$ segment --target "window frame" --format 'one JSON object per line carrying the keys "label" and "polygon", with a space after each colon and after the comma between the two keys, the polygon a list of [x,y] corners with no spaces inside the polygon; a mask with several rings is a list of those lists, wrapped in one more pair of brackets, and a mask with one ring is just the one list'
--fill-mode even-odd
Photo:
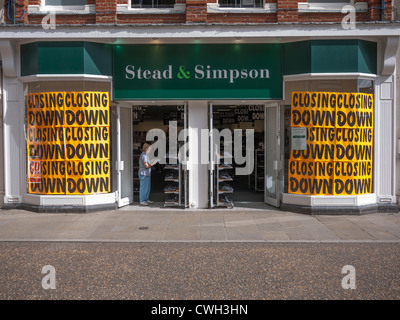
{"label": "window frame", "polygon": [[48,7],[54,8],[56,10],[84,10],[85,6],[87,6],[87,0],[86,2],[85,0],[86,4],[76,5],[52,5],[47,3],[48,0],[42,0],[41,3],[41,7],[47,8]]}
{"label": "window frame", "polygon": [[[177,5],[176,0],[174,0],[174,4],[170,6],[162,6],[160,7],[156,6],[148,7],[150,6],[140,7],[139,6],[133,7],[132,4],[132,0],[129,0],[129,9],[135,10],[136,9],[152,9],[150,10],[159,9],[172,9]],[[153,6],[154,4],[154,0],[152,2]]]}
{"label": "window frame", "polygon": [[[285,170],[285,161],[289,160],[285,156],[285,129],[284,116],[285,106],[290,99],[287,87],[289,82],[305,82],[308,89],[311,81],[338,81],[349,80],[356,81],[357,92],[359,92],[359,84],[361,80],[372,81],[372,85],[374,98],[374,118],[376,119],[380,99],[378,95],[378,75],[365,73],[327,73],[317,74],[308,73],[304,74],[288,75],[283,76],[284,91],[281,107],[281,142],[281,153],[283,161],[281,175],[281,189],[282,203],[287,204],[293,204],[297,205],[300,196],[305,206],[310,206],[314,208],[329,206],[341,206],[348,205],[348,200],[353,201],[355,207],[363,205],[372,205],[377,203],[376,197],[379,186],[379,179],[377,175],[377,167],[379,159],[378,148],[376,148],[377,136],[381,130],[378,123],[374,121],[373,154],[373,162],[372,167],[373,173],[372,192],[368,194],[350,195],[305,195],[289,194],[287,191],[287,184],[285,184],[287,177]],[[336,199],[333,204],[332,199]]]}
{"label": "window frame", "polygon": [[239,12],[246,13],[276,13],[276,9],[277,9],[276,3],[266,3],[265,0],[262,0],[263,4],[259,7],[225,7],[223,6],[221,7],[218,1],[214,3],[207,3],[207,12],[210,13],[241,13]]}
{"label": "window frame", "polygon": [[168,14],[185,13],[186,11],[186,3],[176,3],[176,0],[174,6],[170,7],[160,7],[162,8],[156,7],[153,8],[149,7],[132,7],[132,0],[128,0],[127,3],[121,4],[117,4],[117,13],[120,14],[147,14],[151,13],[160,14]]}
{"label": "window frame", "polygon": [[[263,9],[265,5],[265,0],[260,0],[260,6],[241,6],[243,0],[235,0],[235,2],[240,2],[240,6],[220,6],[222,5],[218,2],[221,0],[217,0],[218,7],[222,9]],[[253,0],[255,5],[256,0]]]}
{"label": "window frame", "polygon": [[71,13],[76,14],[87,14],[94,13],[95,11],[95,5],[93,4],[77,5],[52,5],[46,4],[46,0],[41,0],[40,4],[38,5],[29,5],[28,8],[28,14],[41,14],[51,12],[71,14]]}
{"label": "window frame", "polygon": [[354,4],[354,0],[346,0],[342,2],[332,0],[326,1],[321,1],[319,0],[315,1],[311,0],[307,0],[308,3],[326,4],[340,3],[353,4]]}
{"label": "window frame", "polygon": [[298,12],[301,13],[324,12],[333,12],[342,13],[342,9],[346,6],[353,6],[356,12],[364,12],[368,10],[368,1],[359,2],[355,2],[355,0],[348,0],[348,2],[334,2],[336,1],[328,2],[311,2],[303,0],[305,2],[298,2]]}
{"label": "window frame", "polygon": [[[48,75],[37,75],[20,77],[23,84],[24,100],[23,98],[24,110],[26,114],[26,98],[28,93],[41,92],[40,86],[45,86],[44,92],[61,91],[96,91],[99,85],[102,91],[107,91],[109,95],[111,111],[112,87],[112,76],[104,76],[80,74],[72,74],[68,75],[64,74],[50,74]],[[25,145],[20,151],[20,155],[24,158],[24,165],[21,169],[21,181],[23,185],[21,193],[23,203],[39,206],[46,202],[46,205],[57,205],[67,202],[73,206],[82,205],[86,206],[92,204],[111,204],[115,203],[115,192],[113,184],[113,173],[111,169],[110,178],[111,188],[109,193],[77,194],[78,195],[64,193],[56,194],[29,193],[28,180],[28,153]],[[26,134],[27,120],[24,118],[23,132],[26,145]],[[110,147],[112,142],[111,123],[110,125]],[[39,86],[39,90],[30,90],[30,87]],[[110,168],[113,161],[110,149]]]}

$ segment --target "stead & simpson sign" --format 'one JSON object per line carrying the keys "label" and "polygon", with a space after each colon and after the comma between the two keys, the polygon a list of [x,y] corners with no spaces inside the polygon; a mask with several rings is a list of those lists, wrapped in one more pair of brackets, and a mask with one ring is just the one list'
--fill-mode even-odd
{"label": "stead & simpson sign", "polygon": [[114,99],[119,100],[146,99],[282,99],[282,93],[281,46],[277,44],[175,44],[166,45],[118,45],[114,47]]}

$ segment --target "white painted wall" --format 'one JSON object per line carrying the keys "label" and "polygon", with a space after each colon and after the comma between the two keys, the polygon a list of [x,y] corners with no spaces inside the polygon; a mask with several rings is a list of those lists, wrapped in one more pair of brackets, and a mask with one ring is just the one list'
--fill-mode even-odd
{"label": "white painted wall", "polygon": [[[400,65],[399,67],[400,61],[400,43],[397,51],[396,64],[396,97],[397,101],[396,106],[396,145],[395,143],[396,149],[396,190],[397,202],[400,206],[400,119]],[[400,19],[400,0],[398,1],[394,1],[397,2],[398,17],[396,18]]]}
{"label": "white painted wall", "polygon": [[4,202],[5,204],[9,203],[20,202],[21,198],[21,192],[20,185],[22,175],[24,178],[25,166],[21,161],[21,157],[25,148],[23,141],[23,125],[24,121],[23,110],[23,100],[22,85],[16,78],[4,77],[3,104],[3,118],[4,126],[3,130],[4,138],[4,173],[5,189]]}
{"label": "white painted wall", "polygon": [[[0,207],[3,203],[4,191],[4,152],[3,143],[4,145],[3,136],[3,85],[2,87],[3,79],[2,69],[0,65]],[[1,1],[0,4],[1,6]]]}
{"label": "white painted wall", "polygon": [[396,139],[398,127],[398,105],[396,101],[398,95],[396,81],[397,76],[396,71],[396,66],[399,43],[399,37],[389,37],[381,41],[383,45],[380,50],[380,59],[381,61],[379,71],[380,76],[377,80],[376,85],[376,101],[375,124],[375,171],[377,200],[378,204],[397,203],[396,197],[399,183],[397,178],[398,166],[397,144]]}
{"label": "white painted wall", "polygon": [[[200,151],[200,130],[208,128],[208,105],[207,101],[195,101],[189,101],[188,106],[188,115],[189,141],[189,152],[190,162],[188,166],[189,172],[189,207],[198,209],[208,208],[208,198],[209,194],[208,181],[208,164],[201,164],[201,153],[196,151]],[[196,137],[196,131],[199,133]]]}

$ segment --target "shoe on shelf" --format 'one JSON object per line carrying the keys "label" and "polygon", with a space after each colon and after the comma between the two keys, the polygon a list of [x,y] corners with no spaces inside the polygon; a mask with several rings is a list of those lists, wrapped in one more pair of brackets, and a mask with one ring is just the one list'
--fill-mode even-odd
{"label": "shoe on shelf", "polygon": [[232,178],[229,174],[225,173],[220,173],[220,179],[228,180]]}
{"label": "shoe on shelf", "polygon": [[221,194],[220,197],[220,201],[224,203],[230,203],[231,201],[230,197],[224,194]]}
{"label": "shoe on shelf", "polygon": [[148,203],[146,202],[140,202],[140,205],[147,206],[148,206]]}
{"label": "shoe on shelf", "polygon": [[176,173],[168,173],[167,175],[166,173],[165,179],[176,179],[178,178],[178,174]]}
{"label": "shoe on shelf", "polygon": [[171,184],[167,184],[165,188],[164,187],[164,191],[176,191],[177,189],[177,185]]}
{"label": "shoe on shelf", "polygon": [[230,185],[226,184],[222,184],[224,185],[221,185],[221,191],[233,191],[233,189]]}
{"label": "shoe on shelf", "polygon": [[178,195],[174,194],[168,194],[165,201],[168,202],[178,202],[179,198]]}

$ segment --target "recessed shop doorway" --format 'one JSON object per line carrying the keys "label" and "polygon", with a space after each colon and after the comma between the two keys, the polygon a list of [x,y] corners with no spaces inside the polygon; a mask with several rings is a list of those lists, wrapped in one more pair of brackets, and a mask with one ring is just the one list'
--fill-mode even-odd
{"label": "recessed shop doorway", "polygon": [[188,175],[186,165],[183,157],[180,153],[185,142],[177,139],[182,136],[181,131],[187,129],[187,109],[186,104],[177,103],[165,105],[144,104],[132,106],[132,170],[133,192],[133,203],[139,203],[139,192],[140,184],[138,175],[139,165],[139,159],[142,152],[143,143],[148,143],[153,145],[155,151],[153,155],[157,161],[156,165],[152,168],[151,179],[151,187],[150,200],[163,207],[179,207],[183,208],[187,206],[188,198]]}
{"label": "recessed shop doorway", "polygon": [[[204,109],[192,109],[188,114],[188,107],[186,103],[163,102],[162,104],[142,103],[123,103],[112,107],[112,150],[113,188],[119,206],[139,203],[139,159],[142,149],[143,143],[148,142],[152,144],[158,143],[157,150],[164,140],[164,158],[158,152],[154,154],[160,161],[152,170],[150,199],[156,203],[152,207],[167,207],[192,208],[197,196],[196,192],[207,192],[207,184],[209,191],[209,207],[231,207],[235,205],[243,207],[264,203],[278,207],[280,202],[280,183],[278,179],[280,167],[280,133],[279,104],[274,102],[247,105],[238,103],[224,103],[214,104],[205,102]],[[193,151],[205,164],[196,165],[190,162],[185,163],[190,157],[189,141],[192,141],[191,146],[200,149]],[[192,182],[191,201],[189,198],[189,176],[196,178]],[[204,111],[204,120],[209,119],[209,123],[195,121]],[[191,113],[193,128],[189,128],[189,118]],[[202,129],[194,137],[189,136],[198,129]],[[175,147],[171,150],[171,141],[176,141]],[[229,156],[231,161],[225,161]],[[196,145],[197,137],[200,141]],[[200,173],[205,176],[199,178]],[[199,183],[205,183],[202,187]]]}
{"label": "recessed shop doorway", "polygon": [[279,123],[279,103],[257,104],[217,104],[209,103],[209,128],[214,129],[210,131],[210,148],[211,160],[209,181],[210,181],[210,207],[232,207],[236,204],[242,206],[247,204],[264,202],[274,206],[279,206],[279,184],[278,179],[280,154]]}

